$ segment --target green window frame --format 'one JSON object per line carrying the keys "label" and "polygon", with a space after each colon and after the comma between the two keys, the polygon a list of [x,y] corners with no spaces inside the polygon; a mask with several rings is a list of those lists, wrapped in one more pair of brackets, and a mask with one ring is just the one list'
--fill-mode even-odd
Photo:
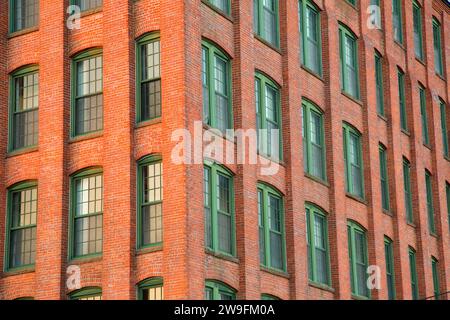
{"label": "green window frame", "polygon": [[216,128],[224,132],[228,129],[233,129],[232,101],[231,70],[231,60],[227,54],[209,41],[202,41],[202,70],[203,122],[211,127]]}
{"label": "green window frame", "polygon": [[152,277],[139,282],[138,287],[138,300],[164,300],[164,296],[163,279],[162,277]]}
{"label": "green window frame", "polygon": [[408,130],[408,123],[406,110],[405,89],[405,75],[403,71],[398,67],[397,69],[398,83],[399,106],[400,116],[400,121],[401,129],[407,132]]}
{"label": "green window frame", "polygon": [[235,215],[234,190],[233,173],[223,166],[206,160],[204,166],[204,179],[203,183],[204,195],[205,235],[205,247],[210,251],[230,256],[236,256]]}
{"label": "green window frame", "polygon": [[442,77],[443,77],[444,73],[443,56],[442,43],[442,36],[441,25],[439,21],[434,17],[433,18],[433,23],[432,21],[433,29],[433,42],[434,56],[435,72]]}
{"label": "green window frame", "polygon": [[409,247],[409,255],[410,275],[410,281],[411,285],[412,299],[414,300],[418,300],[419,298],[419,292],[417,278],[416,254],[415,250],[413,248]]}
{"label": "green window frame", "polygon": [[403,29],[402,22],[403,24],[402,9],[402,5],[401,0],[392,0],[392,19],[393,33],[394,41],[399,43],[399,44],[403,45]]}
{"label": "green window frame", "polygon": [[317,75],[322,76],[322,50],[320,9],[310,0],[298,0],[299,15],[300,45],[300,56],[302,65]]}
{"label": "green window frame", "polygon": [[325,212],[315,205],[308,203],[306,205],[306,233],[308,256],[308,273],[310,281],[331,287],[331,274],[329,252],[328,223],[327,216]]}
{"label": "green window frame", "polygon": [[419,97],[420,103],[421,117],[422,131],[422,135],[423,143],[428,146],[430,145],[429,133],[428,124],[427,110],[426,101],[426,95],[425,88],[421,85],[419,85]]}
{"label": "green window frame", "polygon": [[39,109],[39,71],[38,66],[32,65],[21,68],[12,74],[10,78],[10,91],[9,126],[8,152],[34,147],[38,145]]}
{"label": "green window frame", "polygon": [[103,0],[71,0],[71,4],[74,5],[78,6],[82,12],[92,10],[99,8],[101,8],[103,5]]}
{"label": "green window frame", "polygon": [[423,39],[422,13],[422,8],[420,4],[416,1],[413,1],[413,24],[414,42],[415,54],[416,58],[417,58],[422,61],[424,60]]}
{"label": "green window frame", "polygon": [[404,197],[405,207],[406,219],[408,223],[412,224],[414,223],[413,206],[412,200],[411,185],[411,166],[409,161],[404,157],[403,158],[403,171],[404,193]]}
{"label": "green window frame", "polygon": [[283,198],[282,194],[267,184],[262,183],[258,183],[257,191],[258,201],[258,215],[259,237],[260,262],[261,266],[271,269],[283,271],[286,271],[286,257],[285,236],[284,209]]}
{"label": "green window frame", "polygon": [[26,181],[15,185],[8,189],[7,196],[7,228],[5,248],[4,270],[7,271],[34,267],[36,252],[36,235],[38,207],[38,189],[36,181]]}
{"label": "green window frame", "polygon": [[229,16],[231,13],[231,1],[229,0],[203,0],[206,2],[223,13]]}
{"label": "green window frame", "polygon": [[156,119],[161,117],[161,54],[159,33],[150,33],[139,38],[136,42],[136,106],[136,121],[141,122]]}
{"label": "green window frame", "polygon": [[380,174],[381,196],[383,210],[388,211],[390,210],[390,206],[389,183],[388,175],[387,160],[387,151],[385,147],[380,143],[379,146],[379,152]]}
{"label": "green window frame", "polygon": [[432,256],[431,260],[432,270],[433,284],[433,288],[435,300],[439,300],[440,298],[440,290],[439,271],[439,265],[438,260],[434,257]]}
{"label": "green window frame", "polygon": [[302,127],[303,149],[303,153],[304,169],[306,173],[319,179],[325,181],[327,180],[326,169],[326,150],[324,134],[324,119],[323,112],[313,103],[304,99],[302,101]]}
{"label": "green window frame", "polygon": [[358,0],[345,0],[353,6],[356,7],[357,1]]}
{"label": "green window frame", "polygon": [[280,298],[270,294],[263,293],[262,295],[261,293],[261,300],[265,301],[263,300],[272,301],[281,300]]}
{"label": "green window frame", "polygon": [[348,124],[344,123],[343,128],[343,139],[345,167],[346,185],[346,192],[361,199],[365,199],[364,184],[364,168],[363,164],[361,139],[362,139],[360,132]]}
{"label": "green window frame", "polygon": [[103,130],[103,61],[101,49],[89,49],[75,56],[72,60],[71,72],[72,76],[72,85],[71,90],[72,94],[71,105],[71,136],[73,137],[87,134]]}
{"label": "green window frame", "polygon": [[11,33],[35,27],[37,27],[39,23],[39,0],[9,0],[9,32]]}
{"label": "green window frame", "polygon": [[432,178],[431,173],[427,170],[425,170],[425,176],[426,194],[427,208],[427,212],[429,231],[432,234],[436,234],[436,229],[434,213],[433,196],[432,182]]}
{"label": "green window frame", "polygon": [[339,36],[340,68],[341,90],[356,99],[360,98],[359,70],[358,61],[358,38],[349,28],[340,23],[339,26]]}
{"label": "green window frame", "polygon": [[449,134],[447,130],[447,120],[448,122],[447,115],[447,107],[445,102],[440,98],[440,109],[441,127],[443,146],[443,152],[445,157],[449,158],[450,156],[449,138]]}
{"label": "green window frame", "polygon": [[69,294],[69,300],[102,300],[102,289],[99,287],[87,287],[74,291]]}
{"label": "green window frame", "polygon": [[447,211],[448,218],[449,230],[450,232],[450,183],[446,181],[446,195]]}
{"label": "green window frame", "polygon": [[387,287],[388,295],[388,299],[391,300],[395,300],[396,298],[395,278],[394,255],[393,248],[393,244],[392,240],[385,236],[384,241],[385,256],[386,268]]}
{"label": "green window frame", "polygon": [[151,247],[161,245],[163,240],[163,167],[162,158],[158,155],[152,155],[142,158],[138,163],[138,183],[137,187],[138,193],[137,195],[138,205],[137,209],[138,213],[138,225],[137,232],[138,248]]}
{"label": "green window frame", "polygon": [[382,116],[385,116],[384,100],[383,81],[383,59],[381,55],[378,51],[375,51],[375,75],[376,91],[377,113]]}
{"label": "green window frame", "polygon": [[[258,147],[259,154],[266,156],[273,160],[278,161],[282,160],[283,156],[282,151],[282,132],[281,109],[281,102],[280,89],[278,85],[263,74],[257,72],[255,76],[255,96],[256,112]],[[278,130],[278,138],[272,134],[272,130]]]}
{"label": "green window frame", "polygon": [[348,238],[348,245],[350,269],[351,290],[353,295],[358,297],[369,298],[371,297],[370,291],[367,286],[367,282],[368,252],[366,231],[357,223],[349,220],[347,224]]}
{"label": "green window frame", "polygon": [[236,290],[229,286],[219,281],[215,280],[206,280],[205,285],[205,300],[236,300]]}
{"label": "green window frame", "polygon": [[70,209],[70,232],[69,259],[81,258],[101,255],[103,244],[103,173],[101,168],[90,168],[81,171],[70,177],[70,194],[71,198]]}
{"label": "green window frame", "polygon": [[253,0],[253,29],[255,34],[271,45],[277,48],[279,47],[279,0]]}

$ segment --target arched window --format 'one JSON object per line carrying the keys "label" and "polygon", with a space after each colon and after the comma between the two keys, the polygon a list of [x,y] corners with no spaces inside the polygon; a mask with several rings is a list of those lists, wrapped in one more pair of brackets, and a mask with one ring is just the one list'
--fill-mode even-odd
{"label": "arched window", "polygon": [[17,268],[30,267],[34,267],[36,252],[36,238],[38,201],[37,194],[37,181],[27,181],[15,185],[8,189],[8,213],[7,226],[8,230],[7,235],[7,251],[5,257],[5,267],[9,270]]}
{"label": "arched window", "polygon": [[99,287],[86,287],[81,289],[80,289],[73,292],[69,294],[69,299],[72,300],[102,300],[102,289]]}
{"label": "arched window", "polygon": [[323,210],[316,206],[310,203],[306,203],[306,227],[307,237],[308,255],[309,279],[314,282],[330,286],[331,282],[329,255],[328,225],[327,216]]}
{"label": "arched window", "polygon": [[220,165],[206,161],[204,167],[204,203],[205,225],[205,244],[206,248],[214,252],[235,256],[235,225],[234,202],[234,190],[233,177],[230,171]]}
{"label": "arched window", "polygon": [[235,300],[236,298],[236,290],[235,290],[227,285],[219,281],[213,280],[207,280],[205,286],[205,299],[208,300]]}
{"label": "arched window", "polygon": [[138,284],[138,299],[141,300],[163,300],[164,298],[163,283],[163,279],[160,277],[152,277],[154,278],[149,278],[142,281]]}
{"label": "arched window", "polygon": [[71,218],[70,222],[71,228],[71,245],[69,249],[70,257],[72,258],[96,255],[102,254],[103,240],[103,176],[101,168],[91,168],[82,171],[76,174],[71,177]]}

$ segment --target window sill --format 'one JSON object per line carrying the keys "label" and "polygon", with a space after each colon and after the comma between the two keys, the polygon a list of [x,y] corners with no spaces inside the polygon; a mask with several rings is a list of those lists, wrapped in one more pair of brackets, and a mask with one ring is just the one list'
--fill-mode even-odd
{"label": "window sill", "polygon": [[265,154],[261,153],[258,151],[257,150],[257,155],[266,159],[272,162],[276,163],[281,166],[285,167],[285,165],[284,161],[280,159],[276,159],[269,156]]}
{"label": "window sill", "polygon": [[423,146],[431,151],[432,151],[432,146],[428,144],[424,143],[423,142]]}
{"label": "window sill", "polygon": [[394,39],[394,44],[395,44],[401,49],[404,51],[406,51],[405,46],[397,40]]}
{"label": "window sill", "polygon": [[356,103],[362,107],[363,105],[362,101],[357,98],[354,97],[342,90],[341,89],[341,94],[346,97],[352,101]]}
{"label": "window sill", "polygon": [[151,246],[139,247],[136,251],[136,256],[143,255],[149,253],[151,253],[161,251],[163,250],[163,243]]}
{"label": "window sill", "polygon": [[8,270],[4,271],[2,275],[5,277],[12,276],[20,275],[22,274],[31,273],[35,272],[35,266],[33,265],[29,266],[21,267],[6,269]]}
{"label": "window sill", "polygon": [[33,27],[32,27],[9,33],[8,32],[7,38],[9,39],[21,36],[22,35],[28,34],[31,33],[38,31],[39,31],[39,26],[35,26]]}
{"label": "window sill", "polygon": [[407,136],[410,137],[411,135],[409,131],[404,129],[401,129],[401,132]]}
{"label": "window sill", "polygon": [[215,12],[223,17],[232,23],[234,23],[233,19],[230,14],[227,13],[216,7],[210,3],[205,0],[201,0],[201,3],[205,5]]}
{"label": "window sill", "polygon": [[15,150],[11,151],[7,153],[5,158],[9,158],[25,154],[30,153],[36,152],[40,149],[36,146],[32,146],[34,147],[28,147]]}
{"label": "window sill", "polygon": [[423,66],[426,67],[425,61],[416,56],[415,55],[415,60]]}
{"label": "window sill", "polygon": [[347,192],[346,193],[346,197],[347,197],[358,202],[362,204],[367,205],[367,204],[366,200],[357,196],[351,194]]}
{"label": "window sill", "polygon": [[370,300],[370,298],[365,296],[361,296],[353,294],[352,293],[351,298],[354,300]]}
{"label": "window sill", "polygon": [[443,156],[443,157],[446,161],[450,162],[450,157],[446,155]]}
{"label": "window sill", "polygon": [[309,68],[302,64],[300,65],[301,69],[302,69],[316,78],[321,81],[324,82],[324,81],[323,77]]}
{"label": "window sill", "polygon": [[429,232],[429,234],[430,236],[435,238],[438,239],[439,239],[439,235],[438,237],[437,233],[433,232]]}
{"label": "window sill", "polygon": [[81,12],[80,15],[81,18],[92,15],[96,13],[102,12],[103,11],[103,7],[101,5],[100,7],[94,8],[87,10]]}
{"label": "window sill", "polygon": [[378,113],[377,112],[377,117],[382,120],[386,122],[387,124],[388,120],[386,117],[387,116],[382,115]]}
{"label": "window sill", "polygon": [[157,118],[143,121],[140,121],[135,124],[135,129],[136,129],[149,126],[156,124],[162,123],[162,121],[161,117]]}
{"label": "window sill", "polygon": [[277,47],[261,37],[255,33],[254,34],[254,38],[256,39],[273,50],[277,52],[277,53],[281,55],[282,54],[280,48]]}
{"label": "window sill", "polygon": [[355,10],[359,12],[359,10],[357,6],[347,1],[344,1],[344,3],[345,3],[349,6]]}
{"label": "window sill", "polygon": [[[203,129],[207,131],[212,130],[209,132],[216,136],[226,140],[234,144],[237,144],[237,139],[236,135],[231,136],[226,134],[228,132],[223,132],[219,129],[211,126],[205,123],[203,123]],[[231,130],[235,133],[234,129],[232,128],[230,128],[226,130]]]}
{"label": "window sill", "polygon": [[79,135],[72,137],[69,139],[69,143],[73,143],[96,138],[103,136],[103,131],[101,130],[102,131],[91,132],[93,133],[88,133],[83,135]]}
{"label": "window sill", "polygon": [[213,250],[205,249],[205,253],[216,258],[232,262],[237,264],[239,263],[239,259],[233,256],[228,255],[212,251]]}
{"label": "window sill", "polygon": [[442,80],[442,81],[447,82],[446,78],[444,78],[444,76],[439,74],[435,72],[435,75]]}
{"label": "window sill", "polygon": [[382,209],[383,214],[384,214],[392,218],[394,217],[394,215],[390,210]]}
{"label": "window sill", "polygon": [[313,180],[313,181],[323,185],[324,186],[329,188],[330,187],[329,183],[325,180],[323,180],[310,174],[305,172],[304,175],[306,177],[309,179]]}
{"label": "window sill", "polygon": [[412,222],[408,222],[407,220],[407,225],[415,229],[416,227],[416,225]]}
{"label": "window sill", "polygon": [[263,266],[260,266],[260,269],[261,271],[269,273],[273,275],[282,277],[288,279],[290,279],[290,277],[288,273],[284,271],[271,268]]}
{"label": "window sill", "polygon": [[93,254],[88,256],[82,257],[75,257],[68,260],[68,264],[85,264],[94,262],[98,262],[102,260],[102,255],[101,253],[99,254]]}
{"label": "window sill", "polygon": [[313,287],[317,289],[324,290],[333,293],[335,293],[335,289],[331,287],[328,285],[324,284],[309,280],[309,286]]}

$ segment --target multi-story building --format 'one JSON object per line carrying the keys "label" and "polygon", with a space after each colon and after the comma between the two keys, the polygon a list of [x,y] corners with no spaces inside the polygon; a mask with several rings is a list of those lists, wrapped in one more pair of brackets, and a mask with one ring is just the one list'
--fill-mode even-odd
{"label": "multi-story building", "polygon": [[[205,299],[403,299],[436,297],[445,298],[450,286],[450,156],[449,152],[450,104],[450,36],[450,7],[442,0],[110,0],[49,1],[45,0],[4,0],[0,2],[0,200],[0,299]],[[266,162],[221,162],[207,158],[179,164],[173,159],[180,142],[174,134],[184,128],[193,136],[198,124],[206,132],[216,129],[216,139],[234,145],[237,141],[220,133],[228,129],[274,129],[258,132],[258,158]],[[261,174],[266,163],[280,165],[274,174]],[[379,284],[379,289],[366,286],[368,276],[371,284]],[[195,158],[196,148],[184,150]]]}

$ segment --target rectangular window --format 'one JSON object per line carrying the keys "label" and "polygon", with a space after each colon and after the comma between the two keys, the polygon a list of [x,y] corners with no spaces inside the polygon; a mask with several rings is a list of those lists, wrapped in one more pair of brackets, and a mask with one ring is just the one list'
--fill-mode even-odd
{"label": "rectangular window", "polygon": [[161,117],[161,78],[160,57],[161,53],[160,48],[160,41],[157,35],[151,34],[139,40],[137,45],[138,77],[138,89],[137,91],[138,99],[137,121],[144,121],[159,118]]}
{"label": "rectangular window", "polygon": [[103,233],[103,181],[102,172],[88,170],[72,178],[72,195],[73,203],[72,208],[73,242],[72,257],[78,257],[102,253]]}
{"label": "rectangular window", "polygon": [[414,222],[413,213],[412,196],[411,192],[411,188],[410,171],[411,169],[409,161],[404,158],[403,159],[403,172],[404,190],[404,194],[405,208],[406,218],[408,223],[412,223]]}
{"label": "rectangular window", "polygon": [[81,135],[96,131],[103,130],[103,80],[102,57],[101,53],[85,53],[74,59],[74,94],[73,127],[73,136]]}
{"label": "rectangular window", "polygon": [[426,145],[430,145],[429,137],[428,124],[427,113],[426,100],[426,96],[425,89],[421,86],[419,86],[420,107],[421,112],[422,132],[423,143]]}
{"label": "rectangular window", "polygon": [[384,104],[383,82],[383,70],[382,59],[381,55],[377,52],[375,52],[375,73],[376,91],[377,111],[379,115],[383,116],[385,115]]}
{"label": "rectangular window", "polygon": [[204,41],[202,45],[202,75],[203,97],[203,120],[205,124],[218,129],[223,132],[233,127],[232,118],[231,89],[231,65],[230,60],[225,53],[213,45]]}
{"label": "rectangular window", "polygon": [[325,214],[318,207],[308,204],[306,207],[306,220],[307,224],[306,229],[307,237],[308,255],[309,277],[311,281],[331,286],[331,281],[329,265],[329,252],[327,219]]}
{"label": "rectangular window", "polygon": [[449,227],[449,232],[450,230],[450,183],[448,182],[446,182],[446,197],[447,207],[447,211]]}
{"label": "rectangular window", "polygon": [[157,277],[159,278],[152,278],[142,281],[138,286],[138,296],[139,300],[163,300],[164,298],[163,282],[162,278]]}
{"label": "rectangular window", "polygon": [[387,211],[391,210],[390,209],[389,189],[389,185],[387,169],[387,155],[385,147],[380,144],[379,147],[379,151],[380,173],[381,194],[382,202],[382,208]]}
{"label": "rectangular window", "polygon": [[24,148],[36,146],[38,143],[38,126],[39,90],[39,75],[36,67],[33,67],[20,70],[12,76],[11,100],[12,106],[11,104],[10,126],[11,126],[9,150],[12,151]]}
{"label": "rectangular window", "polygon": [[318,75],[322,75],[322,63],[321,40],[320,13],[316,6],[309,0],[299,0],[299,19],[301,42],[300,48],[301,62],[304,66]]}
{"label": "rectangular window", "polygon": [[81,11],[85,11],[95,9],[101,7],[102,5],[103,0],[71,0],[73,1],[73,5],[76,5],[80,7]]}
{"label": "rectangular window", "polygon": [[435,301],[440,299],[440,290],[439,271],[439,267],[438,260],[433,257],[432,258],[432,267],[433,285]]}
{"label": "rectangular window", "polygon": [[435,70],[438,75],[443,76],[443,59],[442,44],[441,25],[439,21],[435,18],[433,16],[433,38],[434,58]]}
{"label": "rectangular window", "polygon": [[416,259],[416,255],[415,251],[411,248],[409,248],[409,255],[410,275],[411,286],[412,298],[413,300],[417,300],[419,297],[419,293],[417,279]]}
{"label": "rectangular window", "polygon": [[286,268],[285,252],[284,219],[282,197],[278,192],[268,186],[260,184],[258,187],[258,204],[260,240],[260,261],[261,265],[270,268],[284,271]]}
{"label": "rectangular window", "polygon": [[427,201],[427,213],[428,219],[429,231],[431,234],[435,234],[436,232],[434,213],[433,198],[432,181],[430,172],[426,169],[425,174],[426,191]]}
{"label": "rectangular window", "polygon": [[204,165],[204,203],[205,225],[205,245],[210,250],[220,253],[235,256],[235,241],[234,228],[235,223],[234,212],[234,201],[233,180],[231,175],[225,168],[218,165]]}
{"label": "rectangular window", "polygon": [[362,154],[361,137],[360,133],[348,125],[344,124],[343,128],[344,146],[345,174],[346,172],[346,191],[350,194],[362,199],[364,198],[363,164],[362,158]]}
{"label": "rectangular window", "polygon": [[36,235],[37,213],[37,186],[34,184],[29,184],[23,183],[9,190],[8,195],[8,225],[9,229],[8,236],[8,249],[6,257],[7,263],[4,264],[8,269],[12,269],[21,267],[34,265],[36,252]]}
{"label": "rectangular window", "polygon": [[325,181],[326,179],[325,147],[324,132],[323,116],[322,112],[311,103],[309,101],[303,100],[302,105],[302,128],[304,164],[305,172],[313,176]]}
{"label": "rectangular window", "polygon": [[10,0],[10,32],[15,32],[37,26],[39,23],[39,0]]}
{"label": "rectangular window", "polygon": [[395,41],[401,44],[403,44],[403,39],[402,20],[402,15],[401,0],[392,0],[392,17],[393,21],[392,22],[393,26],[394,38]]}
{"label": "rectangular window", "polygon": [[370,292],[367,287],[367,270],[368,264],[367,241],[365,231],[359,226],[352,222],[348,222],[348,244],[350,268],[350,274],[352,293],[354,295],[362,297],[370,298]]}
{"label": "rectangular window", "polygon": [[281,130],[280,90],[276,84],[261,74],[257,73],[255,79],[255,96],[257,119],[258,149],[259,153],[268,157],[274,160],[282,160],[281,143],[282,135]]}
{"label": "rectangular window", "polygon": [[414,38],[414,42],[415,54],[416,58],[421,59],[419,60],[424,60],[423,51],[423,46],[422,25],[422,9],[420,5],[415,0],[413,3],[413,20]]}
{"label": "rectangular window", "polygon": [[278,5],[278,0],[253,0],[254,29],[254,33],[273,46],[278,47],[279,45],[279,36],[278,32],[279,28]]}
{"label": "rectangular window", "polygon": [[211,4],[218,9],[228,15],[229,15],[231,10],[230,5],[230,0],[207,0],[207,2]]}
{"label": "rectangular window", "polygon": [[395,300],[396,296],[395,283],[394,270],[394,261],[393,244],[391,240],[386,237],[385,236],[384,246],[385,250],[386,268],[387,285],[388,293],[388,299],[391,300]]}
{"label": "rectangular window", "polygon": [[154,157],[148,157],[140,161],[138,169],[138,181],[139,223],[139,246],[142,247],[157,245],[162,243],[163,230],[162,226],[163,186],[163,165],[161,159]]}
{"label": "rectangular window", "polygon": [[449,135],[447,129],[447,107],[445,103],[441,98],[440,100],[440,106],[441,126],[442,138],[443,144],[443,148],[444,156],[449,157],[450,157],[449,139],[448,137]]}
{"label": "rectangular window", "polygon": [[358,60],[358,52],[357,39],[355,35],[348,29],[340,24],[339,28],[340,50],[341,88],[344,92],[357,99],[361,98],[360,97],[359,81]]}
{"label": "rectangular window", "polygon": [[401,129],[405,131],[408,131],[407,117],[406,109],[405,92],[405,74],[398,67],[398,91],[399,99],[400,115],[400,119]]}

